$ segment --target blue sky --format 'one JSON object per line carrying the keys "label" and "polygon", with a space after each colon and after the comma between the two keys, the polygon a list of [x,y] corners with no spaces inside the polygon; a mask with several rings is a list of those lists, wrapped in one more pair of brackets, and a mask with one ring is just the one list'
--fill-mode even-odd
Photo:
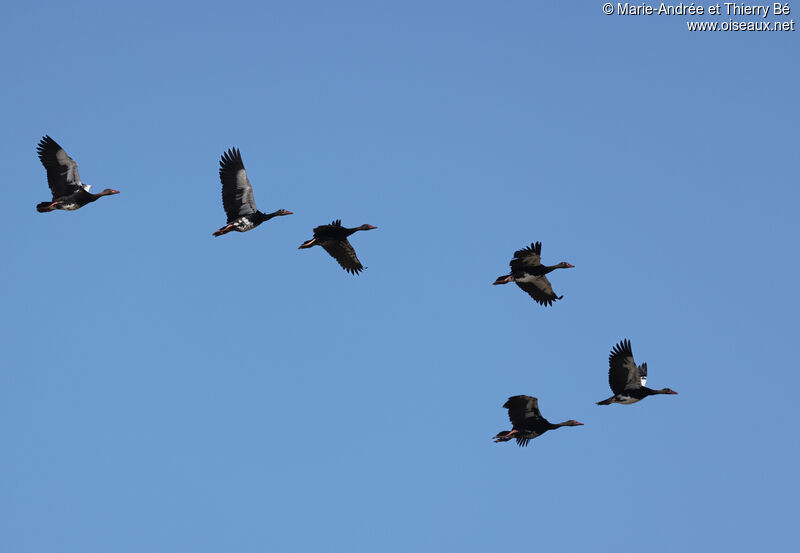
{"label": "blue sky", "polygon": [[[309,552],[498,551],[517,546],[557,552],[645,548],[649,551],[791,551],[798,488],[796,422],[797,255],[798,33],[689,33],[683,17],[605,17],[598,2],[441,2],[15,3],[7,6],[0,26],[5,75],[2,99],[3,203],[0,411],[0,533],[6,552]],[[84,182],[122,191],[74,213],[35,213],[49,191],[34,147],[44,133],[53,136],[79,164]],[[224,222],[217,172],[219,156],[232,145],[241,150],[259,209],[294,211],[249,233],[211,237]],[[680,392],[629,406],[597,407],[607,396],[607,351],[624,337],[631,338],[637,362],[648,361],[650,385]],[[570,262],[577,268],[552,274],[553,287],[565,298],[549,309],[540,307],[514,286],[492,287],[516,249],[541,240],[544,263]],[[579,419],[585,426],[550,432],[523,449],[489,440],[509,424],[501,404],[515,394],[536,395],[549,420]],[[367,271],[357,277],[346,274],[320,249],[297,251],[313,227],[339,217],[348,227],[368,223],[379,228],[351,239]]]}

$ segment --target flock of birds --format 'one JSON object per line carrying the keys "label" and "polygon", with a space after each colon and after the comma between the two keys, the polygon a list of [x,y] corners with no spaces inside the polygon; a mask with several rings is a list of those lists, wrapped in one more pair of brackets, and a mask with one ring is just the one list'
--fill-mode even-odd
{"label": "flock of birds", "polygon": [[[666,394],[678,394],[669,388],[657,390],[646,387],[647,364],[636,365],[629,340],[625,339],[612,348],[609,358],[609,385],[614,395],[597,403],[598,405],[623,404],[633,404],[651,395]],[[503,407],[507,409],[513,430],[500,432],[493,438],[495,442],[504,442],[515,438],[519,446],[526,446],[530,440],[537,437],[550,430],[566,426],[579,426],[584,424],[573,419],[555,424],[551,423],[541,415],[538,405],[538,398],[524,395],[509,397]]]}
{"label": "flock of birds", "polygon": [[[43,213],[59,210],[74,211],[105,196],[119,194],[118,190],[108,188],[96,194],[89,192],[90,186],[82,183],[78,171],[78,165],[54,139],[44,135],[37,147],[37,153],[46,171],[52,199],[38,204],[36,210]],[[233,231],[246,232],[277,216],[292,215],[291,211],[280,209],[271,213],[263,213],[257,209],[252,189],[239,150],[234,147],[221,155],[219,174],[222,187],[222,204],[227,217],[227,224],[214,232],[213,236],[221,236]],[[651,395],[678,393],[668,388],[657,390],[646,387],[647,364],[636,365],[629,340],[625,339],[613,347],[609,356],[609,385],[614,395],[596,404],[602,405],[635,403]],[[574,268],[571,264],[564,262],[551,266],[541,265],[541,243],[537,242],[515,252],[510,264],[511,273],[497,278],[493,285],[515,283],[541,306],[549,306],[564,297],[556,295],[546,275],[556,269]],[[538,398],[524,395],[510,396],[503,406],[507,411],[513,429],[501,431],[493,438],[496,443],[515,439],[519,446],[527,446],[528,442],[550,430],[566,426],[578,426],[584,424],[574,420],[553,424],[543,417],[538,406]],[[313,238],[302,243],[298,249],[304,249],[319,245],[347,272],[356,275],[364,269],[347,237],[358,231],[372,230],[378,227],[367,224],[352,228],[343,227],[339,219],[313,229]]]}
{"label": "flock of birds", "polygon": [[[44,213],[59,210],[74,211],[105,196],[119,194],[118,190],[108,188],[96,194],[90,192],[90,185],[81,182],[78,170],[78,165],[56,141],[46,135],[40,141],[37,147],[38,156],[46,170],[48,183],[53,198],[36,206],[37,211]],[[237,148],[232,148],[223,154],[220,161],[219,175],[222,185],[222,204],[228,219],[226,225],[214,232],[212,236],[221,236],[233,231],[246,232],[277,216],[292,215],[291,211],[280,209],[271,213],[263,213],[257,209],[251,184],[247,175],[240,152]],[[343,227],[340,220],[334,220],[331,224],[319,226],[313,229],[313,238],[302,243],[299,248],[304,249],[319,245],[324,249],[349,273],[358,274],[364,269],[347,237],[358,231],[378,228],[368,224],[353,228]]]}

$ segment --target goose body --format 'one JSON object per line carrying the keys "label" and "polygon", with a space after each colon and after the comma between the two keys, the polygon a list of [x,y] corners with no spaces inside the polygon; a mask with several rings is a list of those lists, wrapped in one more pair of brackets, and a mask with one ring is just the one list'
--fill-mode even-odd
{"label": "goose body", "polygon": [[343,227],[340,220],[334,220],[331,224],[319,226],[313,229],[313,238],[301,244],[298,249],[306,249],[318,245],[334,258],[344,270],[351,274],[358,274],[365,269],[357,257],[354,249],[347,237],[358,231],[362,231],[376,229],[377,227],[367,224],[352,228]]}
{"label": "goose body", "polygon": [[649,396],[665,394],[670,395],[676,395],[676,392],[668,388],[657,390],[646,387],[647,375],[647,363],[637,366],[634,359],[629,339],[624,339],[612,348],[609,357],[609,383],[613,396],[597,403],[599,405],[606,405],[617,403],[626,405],[635,403]]}
{"label": "goose body", "polygon": [[493,437],[495,443],[508,441],[514,438],[520,447],[525,447],[533,439],[548,431],[567,426],[578,426],[584,424],[574,420],[570,420],[555,424],[551,423],[541,415],[538,406],[538,398],[524,395],[510,396],[502,407],[508,409],[508,415],[512,425],[512,431],[502,431]]}
{"label": "goose body", "polygon": [[553,266],[546,266],[541,264],[541,242],[536,242],[527,247],[515,252],[514,257],[510,262],[511,274],[499,276],[493,284],[498,285],[514,282],[536,302],[544,306],[551,306],[554,302],[563,298],[555,293],[549,281],[545,275],[556,269],[567,268],[574,268],[570,263],[562,262]]}
{"label": "goose body", "polygon": [[221,156],[219,174],[222,187],[222,196],[223,206],[227,216],[227,224],[213,233],[214,236],[220,236],[232,231],[243,232],[251,230],[274,217],[293,214],[283,208],[271,213],[263,213],[258,210],[255,203],[252,186],[247,175],[240,152],[237,148],[231,148]]}
{"label": "goose body", "polygon": [[37,154],[47,173],[48,184],[51,190],[52,200],[37,204],[36,210],[43,213],[59,210],[74,211],[104,196],[118,194],[119,191],[112,189],[106,189],[96,194],[89,192],[90,186],[81,182],[78,170],[78,165],[57,142],[46,134],[37,145]]}

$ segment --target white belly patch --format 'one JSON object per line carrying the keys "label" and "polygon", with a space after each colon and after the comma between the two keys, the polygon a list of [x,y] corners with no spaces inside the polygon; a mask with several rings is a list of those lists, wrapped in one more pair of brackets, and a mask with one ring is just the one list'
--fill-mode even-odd
{"label": "white belly patch", "polygon": [[253,229],[255,225],[249,219],[245,218],[241,218],[236,220],[234,224],[235,229],[240,232],[244,232]]}

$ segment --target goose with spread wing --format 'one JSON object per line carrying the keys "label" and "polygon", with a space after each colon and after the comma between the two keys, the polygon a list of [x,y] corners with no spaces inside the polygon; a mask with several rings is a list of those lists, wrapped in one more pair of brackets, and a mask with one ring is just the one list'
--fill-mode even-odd
{"label": "goose with spread wing", "polygon": [[219,174],[222,187],[222,198],[223,206],[227,216],[227,224],[213,233],[214,236],[220,236],[233,231],[244,232],[251,230],[266,221],[277,216],[283,216],[293,214],[283,208],[271,213],[263,213],[258,210],[254,199],[252,186],[247,175],[240,152],[237,148],[231,148],[221,156]]}
{"label": "goose with spread wing", "polygon": [[549,281],[545,275],[556,269],[575,267],[565,261],[553,266],[541,265],[541,242],[535,242],[529,247],[524,248],[515,252],[514,257],[510,262],[511,274],[499,276],[493,284],[497,285],[515,282],[521,289],[527,293],[539,304],[545,306],[551,306],[553,302],[564,298],[555,294]]}
{"label": "goose with spread wing", "polygon": [[502,431],[493,437],[495,443],[508,441],[515,438],[518,445],[524,447],[528,445],[529,441],[550,430],[566,426],[578,426],[584,424],[574,420],[570,420],[556,424],[551,423],[541,415],[538,406],[538,398],[524,395],[519,395],[508,398],[503,407],[508,409],[508,415],[512,425],[512,431]]}
{"label": "goose with spread wing", "polygon": [[676,395],[676,392],[668,388],[657,390],[652,389],[645,386],[647,378],[647,363],[637,366],[634,360],[630,341],[625,339],[612,348],[609,357],[609,384],[614,396],[597,403],[599,405],[608,405],[613,403],[628,404],[635,403],[648,396],[662,394]]}
{"label": "goose with spread wing", "polygon": [[37,153],[40,160],[46,170],[48,183],[52,194],[52,200],[39,203],[36,207],[37,211],[44,213],[59,210],[74,211],[104,196],[118,194],[119,191],[108,188],[96,194],[89,192],[90,185],[82,183],[78,171],[78,165],[54,139],[45,134],[37,146]]}
{"label": "goose with spread wing", "polygon": [[377,227],[367,224],[352,228],[343,227],[340,220],[334,220],[331,224],[319,226],[313,229],[313,238],[301,244],[298,249],[304,249],[319,245],[338,262],[343,269],[352,274],[358,274],[365,269],[357,257],[354,249],[348,240],[349,236],[356,232],[376,229]]}

